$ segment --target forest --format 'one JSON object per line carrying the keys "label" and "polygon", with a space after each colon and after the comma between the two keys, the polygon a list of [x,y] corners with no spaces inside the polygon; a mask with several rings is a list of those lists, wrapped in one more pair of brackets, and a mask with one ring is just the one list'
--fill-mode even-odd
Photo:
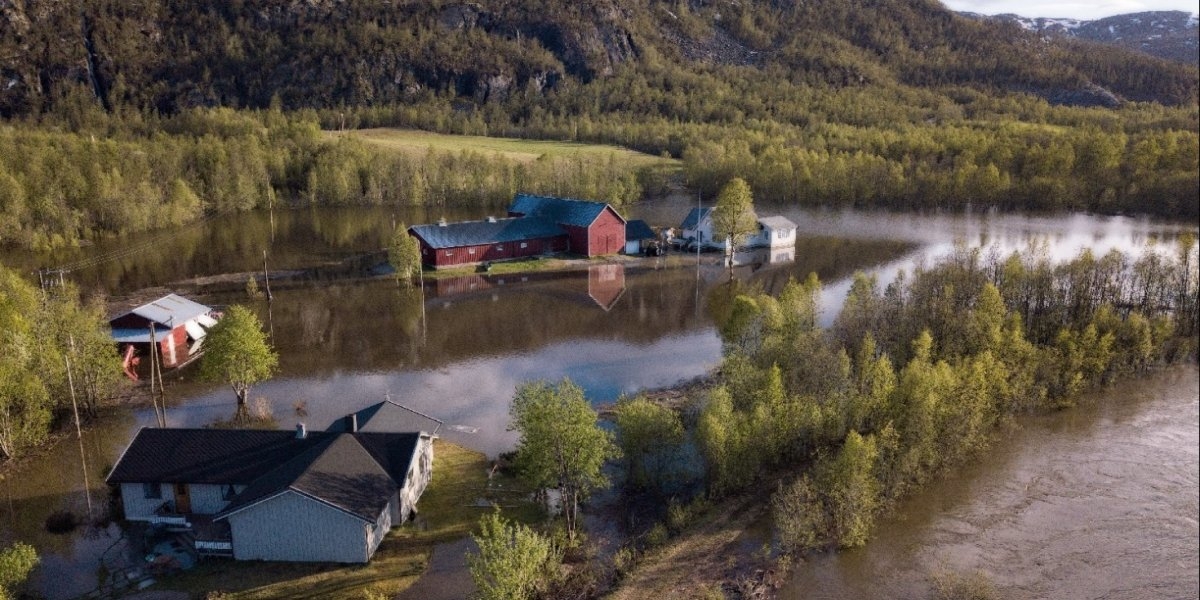
{"label": "forest", "polygon": [[[279,204],[399,204],[495,206],[518,190],[628,202],[682,188],[710,197],[729,179],[743,176],[763,202],[917,210],[1072,210],[1196,219],[1200,164],[1197,68],[1095,44],[1042,39],[1010,25],[966,19],[924,0],[886,0],[865,8],[844,0],[801,3],[643,1],[578,7],[562,3],[384,4],[364,2],[284,4],[122,2],[87,0],[76,13],[59,3],[34,2],[0,13],[0,144],[15,150],[0,155],[0,244],[40,249],[189,222],[204,216]],[[406,127],[438,132],[612,144],[684,160],[676,181],[618,161],[551,159],[525,164],[463,152],[437,152],[416,161],[321,133],[363,127]]]}

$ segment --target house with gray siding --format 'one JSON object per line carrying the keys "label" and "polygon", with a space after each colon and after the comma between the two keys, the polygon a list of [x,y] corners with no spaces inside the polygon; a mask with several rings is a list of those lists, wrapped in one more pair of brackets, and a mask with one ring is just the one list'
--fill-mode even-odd
{"label": "house with gray siding", "polygon": [[295,430],[141,429],[107,477],[109,483],[119,488],[126,519],[193,531],[200,553],[229,555],[241,560],[258,560],[363,563],[369,560],[390,528],[408,520],[416,511],[417,502],[432,477],[432,436],[419,432],[308,431],[301,425]]}

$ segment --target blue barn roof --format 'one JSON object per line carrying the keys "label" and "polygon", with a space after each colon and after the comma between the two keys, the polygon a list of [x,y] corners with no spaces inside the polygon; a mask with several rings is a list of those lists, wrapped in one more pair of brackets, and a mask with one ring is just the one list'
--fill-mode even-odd
{"label": "blue barn roof", "polygon": [[565,231],[552,221],[537,217],[518,217],[512,218],[459,222],[443,224],[428,224],[411,226],[410,230],[420,237],[432,248],[436,249],[474,246],[560,236],[565,235]]}
{"label": "blue barn roof", "polygon": [[713,208],[693,208],[687,215],[681,225],[681,229],[695,229],[700,221],[701,221],[712,212]]}
{"label": "blue barn roof", "polygon": [[509,208],[509,214],[516,214],[541,217],[556,223],[575,226],[589,227],[608,205],[600,202],[543,196],[523,193],[518,193]]}
{"label": "blue barn roof", "polygon": [[640,240],[656,238],[657,236],[645,221],[640,220],[632,220],[627,222],[625,232],[626,240]]}

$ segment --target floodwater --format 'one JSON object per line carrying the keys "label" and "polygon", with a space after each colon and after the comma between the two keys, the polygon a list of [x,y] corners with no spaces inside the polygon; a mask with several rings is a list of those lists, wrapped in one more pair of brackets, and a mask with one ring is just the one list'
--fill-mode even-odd
{"label": "floodwater", "polygon": [[799,600],[876,598],[921,599],[932,598],[930,577],[937,573],[982,574],[1007,600],[1046,599],[1195,599],[1199,595],[1200,531],[1197,524],[1200,433],[1200,375],[1194,365],[1127,382],[1089,396],[1081,406],[1052,414],[1018,419],[1019,429],[1007,433],[986,454],[951,477],[935,482],[901,503],[893,515],[879,522],[868,545],[856,550],[818,556],[798,566],[779,598]]}
{"label": "floodwater", "polygon": [[[203,289],[196,299],[216,306],[246,302],[259,313],[280,356],[280,374],[251,390],[252,398],[265,397],[280,428],[301,422],[320,429],[340,416],[388,398],[442,420],[441,435],[491,455],[510,449],[517,438],[507,428],[508,403],[516,387],[525,381],[573,379],[595,403],[705,375],[720,360],[720,343],[708,310],[730,293],[727,270],[674,256],[669,260],[642,259],[566,273],[471,276],[429,284],[422,289],[401,288],[362,258],[384,247],[393,223],[485,217],[489,212],[387,208],[313,209],[239,214],[168,232],[99,242],[95,246],[48,255],[16,254],[0,256],[0,263],[24,271],[51,266],[75,267],[65,276],[89,293],[119,299],[147,287],[176,288],[176,282],[214,275],[262,270],[264,256],[271,270],[306,270],[304,278],[275,281],[273,302],[248,300],[238,284]],[[759,208],[762,214],[781,213],[799,224],[799,239],[794,253],[761,253],[734,268],[738,284],[778,292],[788,280],[816,272],[825,283],[822,322],[833,320],[855,270],[872,271],[886,284],[899,271],[921,265],[962,245],[1011,251],[1039,245],[1052,257],[1069,258],[1084,248],[1137,250],[1149,246],[1168,247],[1180,233],[1197,230],[1196,226],[1119,217],[1066,216],[920,215]],[[89,591],[97,583],[99,558],[117,536],[115,527],[56,536],[43,531],[46,518],[58,510],[85,515],[90,494],[96,513],[107,503],[103,477],[137,429],[155,421],[150,410],[121,411],[94,425],[85,436],[89,494],[85,494],[78,445],[71,440],[8,471],[0,489],[0,544],[19,538],[37,546],[44,562],[32,575],[32,589],[50,598],[70,598]],[[194,366],[171,373],[167,380],[168,425],[198,427],[233,415],[233,395],[227,386],[195,381]],[[691,206],[686,201],[668,200],[632,207],[629,214],[658,226],[675,225]],[[91,257],[111,257],[93,264],[81,262]],[[439,425],[421,421],[413,425],[431,429]]]}

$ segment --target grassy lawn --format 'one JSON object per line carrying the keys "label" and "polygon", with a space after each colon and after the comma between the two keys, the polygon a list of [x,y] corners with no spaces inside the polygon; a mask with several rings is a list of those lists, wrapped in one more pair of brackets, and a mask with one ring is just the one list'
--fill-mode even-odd
{"label": "grassy lawn", "polygon": [[349,136],[380,147],[416,154],[423,154],[430,148],[446,151],[470,150],[486,154],[497,155],[520,162],[532,162],[544,155],[551,157],[578,155],[615,156],[619,161],[632,163],[636,166],[655,165],[678,167],[680,163],[677,159],[664,158],[631,150],[623,147],[598,144],[585,144],[571,142],[441,134],[417,130],[382,128],[326,133],[331,136]]}
{"label": "grassy lawn", "polygon": [[207,559],[191,570],[162,580],[151,589],[185,591],[195,598],[204,598],[209,591],[223,591],[226,599],[273,599],[277,598],[362,600],[372,594],[390,597],[411,586],[424,571],[435,544],[468,535],[488,508],[477,506],[479,499],[489,499],[504,505],[507,517],[528,521],[541,519],[539,507],[524,500],[526,493],[515,480],[499,475],[488,481],[487,472],[489,465],[483,454],[443,441],[436,441],[434,449],[433,479],[417,505],[421,515],[417,520],[393,529],[381,544],[371,561],[365,565],[345,565],[330,563],[239,562],[228,559]]}

